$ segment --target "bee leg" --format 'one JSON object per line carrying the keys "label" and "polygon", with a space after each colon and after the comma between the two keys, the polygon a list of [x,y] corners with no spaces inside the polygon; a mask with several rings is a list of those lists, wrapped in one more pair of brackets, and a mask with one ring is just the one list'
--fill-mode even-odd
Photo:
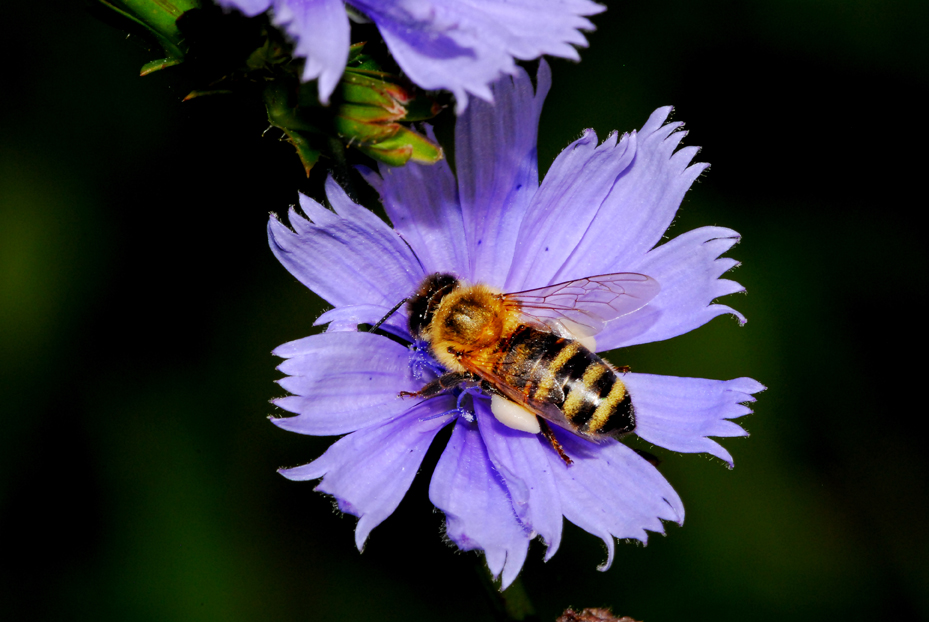
{"label": "bee leg", "polygon": [[573,460],[568,456],[555,436],[547,422],[543,419],[539,417],[539,421],[542,433],[551,444],[554,449],[565,463],[568,467],[573,464]]}
{"label": "bee leg", "polygon": [[398,394],[399,397],[422,397],[427,398],[435,396],[466,382],[472,382],[475,380],[473,375],[467,372],[460,373],[448,373],[430,382],[417,392],[411,392],[403,391]]}

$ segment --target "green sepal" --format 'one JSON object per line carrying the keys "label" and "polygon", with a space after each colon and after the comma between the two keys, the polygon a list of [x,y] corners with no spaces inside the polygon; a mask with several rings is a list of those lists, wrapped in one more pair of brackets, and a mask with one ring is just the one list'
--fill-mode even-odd
{"label": "green sepal", "polygon": [[340,93],[345,102],[378,106],[393,110],[396,115],[402,116],[404,112],[403,104],[410,100],[409,94],[400,86],[371,75],[367,72],[363,73],[352,71],[346,71],[340,82]]}
{"label": "green sepal", "polygon": [[283,131],[287,137],[287,141],[295,147],[299,158],[305,170],[307,177],[309,177],[312,169],[319,159],[321,155],[321,150],[312,147],[310,139],[304,136],[301,132],[284,129]]}
{"label": "green sepal", "polygon": [[406,122],[415,122],[428,120],[433,118],[439,114],[443,107],[434,99],[428,96],[418,96],[409,101],[405,106],[406,110],[406,114],[399,120]]}
{"label": "green sepal", "polygon": [[402,108],[400,111],[401,114],[381,107],[355,104],[343,104],[338,106],[336,111],[338,116],[364,123],[392,123],[403,117]]}
{"label": "green sepal", "polygon": [[442,148],[439,144],[431,140],[425,136],[411,130],[405,126],[401,126],[401,130],[386,142],[395,141],[404,141],[412,147],[411,159],[417,162],[429,164],[433,164],[441,160],[444,156]]}
{"label": "green sepal", "polygon": [[433,98],[419,90],[404,86],[397,82],[395,77],[380,71],[363,71],[347,69],[340,82],[340,93],[345,102],[381,106],[397,115],[393,120],[411,122],[431,119],[441,112],[442,106]]}
{"label": "green sepal", "polygon": [[442,159],[444,155],[441,146],[422,135],[412,131],[404,126],[398,125],[398,129],[394,135],[375,144],[364,144],[358,145],[359,150],[372,157],[393,166],[400,166],[407,163],[411,159],[419,163],[433,164]]}
{"label": "green sepal", "polygon": [[335,129],[348,145],[359,143],[367,145],[383,141],[395,135],[403,127],[394,123],[383,124],[379,123],[369,123],[356,119],[339,116],[335,118]]}
{"label": "green sepal", "polygon": [[296,95],[284,84],[280,82],[272,82],[267,85],[262,93],[268,115],[268,119],[271,124],[283,130],[299,130],[320,133],[324,133],[320,128],[306,120],[306,118],[298,113],[299,109],[295,101]]}
{"label": "green sepal", "polygon": [[372,57],[364,53],[363,49],[367,42],[359,42],[350,46],[349,55],[346,66],[350,69],[374,70],[379,71],[380,67]]}
{"label": "green sepal", "polygon": [[291,57],[282,50],[280,43],[268,37],[262,45],[253,51],[248,57],[245,64],[247,69],[251,71],[262,71],[266,72],[271,69],[281,66],[285,66],[292,61]]}
{"label": "green sepal", "polygon": [[357,145],[358,150],[372,158],[389,165],[397,167],[405,165],[411,158],[413,149],[410,145],[404,145],[397,147],[388,149],[381,145],[373,146]]}

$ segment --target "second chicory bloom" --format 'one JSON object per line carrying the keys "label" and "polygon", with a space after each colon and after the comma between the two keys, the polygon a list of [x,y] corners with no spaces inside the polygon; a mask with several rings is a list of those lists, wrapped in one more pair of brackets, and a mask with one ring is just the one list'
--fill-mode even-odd
{"label": "second chicory bloom", "polygon": [[273,7],[276,21],[296,42],[295,55],[306,59],[304,80],[319,79],[319,98],[326,104],[346,66],[350,41],[350,28],[345,3],[375,23],[397,63],[414,83],[427,90],[442,89],[450,91],[456,96],[458,113],[466,108],[469,93],[488,101],[492,99],[490,84],[502,74],[513,74],[516,70],[514,59],[531,60],[546,54],[577,60],[578,54],[574,46],[585,47],[587,43],[580,31],[594,29],[587,17],[602,11],[606,8],[589,0],[468,0],[237,0],[217,0],[221,6],[237,9],[252,17]]}
{"label": "second chicory bloom", "polygon": [[[506,427],[492,414],[489,398],[473,389],[467,397],[450,393],[426,400],[398,399],[399,391],[414,392],[443,371],[415,342],[410,348],[379,334],[355,331],[358,323],[374,324],[430,274],[448,271],[464,280],[514,292],[594,275],[627,272],[649,275],[661,285],[661,292],[644,308],[609,322],[596,339],[599,352],[666,339],[694,330],[720,314],[741,314],[713,300],[744,289],[736,282],[719,278],[737,262],[720,256],[739,240],[737,232],[720,227],[702,227],[661,243],[686,191],[707,165],[691,163],[696,147],[679,148],[681,123],[665,123],[671,108],[657,109],[639,132],[599,141],[590,129],[558,156],[541,185],[537,175],[536,144],[538,120],[551,77],[543,61],[535,89],[524,70],[496,83],[494,107],[477,101],[458,120],[455,139],[457,180],[446,162],[364,172],[378,191],[393,228],[356,203],[330,178],[326,190],[334,212],[303,196],[300,203],[306,218],[292,209],[289,228],[273,217],[268,229],[272,251],[295,277],[335,307],[317,320],[329,324],[327,332],[283,344],[274,353],[283,358],[281,386],[292,394],[274,402],[297,416],[272,420],[281,428],[310,435],[344,435],[320,457],[307,465],[281,471],[290,480],[322,480],[315,489],[334,496],[341,510],[359,517],[355,540],[360,550],[372,529],[394,511],[409,487],[430,444],[444,425],[455,426],[430,481],[430,500],[445,514],[448,537],[462,550],[482,550],[492,572],[507,586],[521,569],[531,540],[540,536],[550,558],[559,546],[564,518],[604,540],[609,553],[602,570],[612,563],[615,538],[647,540],[646,530],[663,532],[662,519],[683,523],[684,508],[678,495],[655,467],[621,442],[612,439],[596,444],[555,426],[553,432],[574,464],[568,467],[543,436]],[[636,410],[635,434],[653,444],[684,453],[708,452],[732,464],[729,452],[709,437],[745,436],[745,431],[731,420],[751,412],[744,404],[765,387],[748,377],[726,381],[629,373],[622,376]],[[389,318],[382,328],[411,342],[404,308]]]}

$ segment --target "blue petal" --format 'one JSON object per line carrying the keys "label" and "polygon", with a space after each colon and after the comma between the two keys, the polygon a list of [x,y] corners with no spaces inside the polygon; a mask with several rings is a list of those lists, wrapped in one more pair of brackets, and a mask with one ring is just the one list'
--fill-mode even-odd
{"label": "blue petal", "polygon": [[489,410],[486,400],[475,400],[475,410],[480,430],[490,459],[497,472],[503,477],[512,502],[513,508],[520,522],[543,539],[547,546],[545,560],[551,559],[559,547],[563,524],[561,503],[557,486],[547,455],[552,450],[545,438],[540,435],[515,430],[500,423]]}
{"label": "blue petal", "polygon": [[519,0],[504,3],[494,0],[350,0],[356,6],[375,22],[398,64],[415,83],[426,89],[445,89],[455,93],[459,115],[465,110],[469,93],[490,102],[494,96],[487,86],[504,74],[512,74],[518,70],[513,57],[528,60],[547,54],[578,60],[573,45],[586,46],[586,40],[579,31],[593,29],[593,25],[583,16],[598,13],[605,8],[585,0]]}
{"label": "blue petal", "polygon": [[267,10],[271,5],[271,0],[217,0],[217,4],[227,10],[233,8],[237,9],[247,16],[252,17]]}
{"label": "blue petal", "polygon": [[608,551],[608,559],[597,569],[606,570],[611,565],[614,552],[614,539],[637,539],[647,543],[647,530],[663,533],[664,529],[660,519],[684,523],[684,509],[680,498],[670,485],[654,467],[626,446],[612,439],[597,445],[557,428],[555,433],[567,453],[573,460],[573,465],[567,467],[554,451],[549,452],[549,462],[552,467],[561,497],[561,503],[566,518],[587,531],[603,539]]}
{"label": "blue petal", "polygon": [[605,350],[667,339],[686,333],[699,327],[715,317],[727,313],[735,315],[741,323],[745,322],[744,316],[728,306],[710,303],[718,297],[743,291],[743,287],[734,281],[718,277],[739,264],[733,259],[719,256],[740,240],[736,231],[719,227],[704,227],[684,234],[654,249],[638,262],[629,265],[628,271],[648,274],[661,284],[661,292],[647,306],[632,314],[609,323],[597,339],[598,349]]}
{"label": "blue petal", "polygon": [[[379,165],[379,174],[364,167],[358,168],[363,176],[379,193],[386,212],[396,230],[413,249],[427,273],[442,272],[459,272],[470,265],[470,261],[455,178],[446,159],[435,164],[423,166],[412,161],[401,167],[393,167],[383,164]],[[429,127],[427,131],[430,138],[435,138]]]}
{"label": "blue petal", "polygon": [[[559,154],[532,200],[519,231],[519,251],[513,259],[507,283],[507,290],[516,291],[557,282],[560,270],[584,238],[611,191],[617,179],[631,167],[637,155],[637,138],[635,133],[624,136],[618,143],[615,132],[598,147],[596,132],[587,129],[582,136]],[[569,278],[620,271],[615,269],[573,276]]]}
{"label": "blue petal", "polygon": [[[326,332],[356,331],[359,324],[368,324],[372,325],[383,319],[391,309],[387,307],[375,305],[348,305],[326,311],[314,321],[314,325],[328,324]],[[381,324],[381,328],[401,337],[407,340],[411,340],[408,330],[408,320],[402,307],[392,314]]]}
{"label": "blue petal", "polygon": [[609,191],[582,239],[573,250],[571,256],[554,277],[553,282],[612,272],[632,272],[643,256],[659,242],[673,219],[684,195],[696,178],[709,165],[703,164],[689,164],[699,149],[692,147],[676,150],[685,133],[678,131],[682,123],[663,124],[672,108],[666,107],[655,111],[637,135],[634,161],[610,183]]}
{"label": "blue petal", "polygon": [[536,145],[539,116],[551,82],[549,66],[543,61],[540,65],[537,77],[538,88],[534,92],[530,78],[521,68],[513,78],[505,78],[495,85],[496,105],[477,102],[457,121],[455,139],[459,192],[466,236],[472,262],[467,277],[502,288],[519,241],[519,227],[531,198],[538,188],[538,178]]}
{"label": "blue petal", "polygon": [[306,81],[319,78],[318,89],[320,100],[323,104],[328,104],[330,96],[341,78],[347,63],[350,41],[350,26],[343,0],[274,0],[275,16],[275,23],[283,28],[296,42],[294,55],[306,59],[302,78]]}
{"label": "blue petal", "polygon": [[425,275],[415,255],[395,231],[361,207],[356,211],[346,209],[347,198],[331,192],[330,197],[336,207],[341,207],[343,215],[334,214],[309,199],[300,202],[316,223],[310,222],[291,209],[289,217],[293,232],[273,216],[269,222],[268,231],[271,248],[277,258],[298,280],[334,306],[369,304],[390,308],[416,288]]}
{"label": "blue petal", "polygon": [[432,413],[450,409],[454,406],[454,398],[442,396],[419,404],[403,416],[377,427],[364,428],[337,441],[318,459],[306,465],[280,471],[287,479],[304,481],[324,477],[315,490],[335,496],[342,511],[359,517],[355,539],[357,548],[361,550],[371,530],[389,516],[396,508],[409,488],[426,452],[439,430],[449,422],[448,418],[420,420]]}
{"label": "blue petal", "polygon": [[462,550],[483,549],[490,572],[495,576],[502,574],[503,590],[515,579],[524,562],[528,550],[529,534],[517,519],[505,484],[492,465],[476,424],[459,419],[455,426],[450,440],[437,465],[431,481],[429,496],[434,505],[446,514],[446,534]]}
{"label": "blue petal", "polygon": [[726,381],[630,373],[623,377],[632,397],[636,413],[636,434],[651,443],[675,451],[687,453],[707,452],[722,459],[732,466],[732,456],[721,446],[707,436],[721,437],[748,436],[747,432],[729,419],[741,417],[752,412],[744,403],[756,401],[751,395],[766,388],[751,378],[742,378]]}
{"label": "blue petal", "polygon": [[273,400],[276,405],[299,416],[271,420],[279,427],[302,434],[321,435],[337,435],[381,423],[410,409],[412,403],[397,396],[400,391],[417,391],[423,383],[413,379],[409,366],[410,350],[385,337],[369,333],[347,332],[333,332],[308,337],[282,345],[274,351],[275,355],[288,359],[277,368],[288,376],[277,382],[293,395]]}

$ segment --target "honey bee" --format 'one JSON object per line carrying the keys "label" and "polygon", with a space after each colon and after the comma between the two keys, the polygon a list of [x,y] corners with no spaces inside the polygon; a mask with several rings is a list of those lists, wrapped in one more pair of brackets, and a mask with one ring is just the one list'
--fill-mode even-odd
{"label": "honey bee", "polygon": [[400,396],[429,398],[459,386],[478,387],[491,396],[491,411],[505,426],[545,435],[565,462],[572,464],[546,423],[551,422],[577,435],[596,442],[608,437],[618,437],[635,430],[634,403],[620,375],[629,368],[618,368],[596,355],[594,337],[609,321],[643,308],[660,292],[660,285],[652,278],[635,272],[598,275],[516,293],[505,293],[484,284],[466,284],[451,274],[437,273],[427,277],[407,302],[410,335],[427,343],[432,355],[448,371],[415,393],[403,392]]}

